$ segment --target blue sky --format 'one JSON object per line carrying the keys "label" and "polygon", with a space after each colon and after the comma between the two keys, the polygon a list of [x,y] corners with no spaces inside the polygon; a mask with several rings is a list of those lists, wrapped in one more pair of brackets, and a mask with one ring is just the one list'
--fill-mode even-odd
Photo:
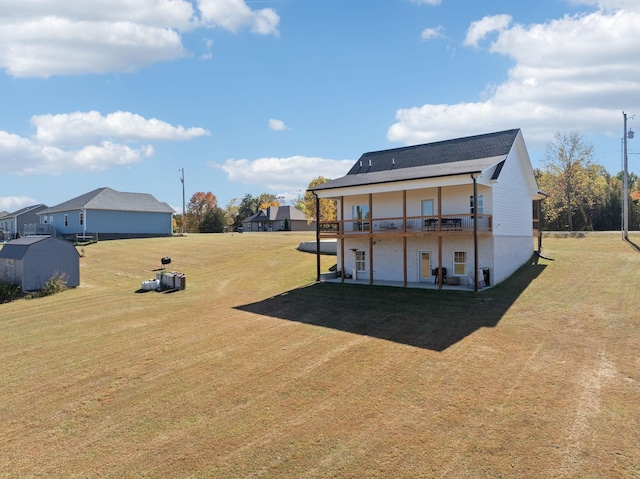
{"label": "blue sky", "polygon": [[[578,131],[595,146],[595,159],[614,175],[621,170],[622,111],[629,113],[629,129],[640,130],[640,3],[635,0],[540,0],[536,2],[501,0],[189,0],[0,0],[0,210],[12,211],[41,202],[52,206],[104,185],[120,191],[150,193],[181,211],[182,189],[179,170],[184,167],[186,198],[198,191],[213,192],[222,208],[234,198],[268,192],[293,201],[315,176],[340,177],[366,152],[521,127],[534,167],[542,167],[546,146],[557,132]],[[640,173],[640,137],[629,141],[629,170]]]}

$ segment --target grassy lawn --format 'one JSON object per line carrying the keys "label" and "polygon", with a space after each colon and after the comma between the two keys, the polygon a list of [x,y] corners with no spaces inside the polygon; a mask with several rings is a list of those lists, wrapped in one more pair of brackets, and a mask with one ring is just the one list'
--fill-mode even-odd
{"label": "grassy lawn", "polygon": [[[615,234],[543,239],[545,259],[533,260],[503,284],[477,293],[315,283],[315,256],[295,250],[300,241],[313,239],[308,233],[192,235],[186,237],[102,242],[84,247],[80,287],[45,298],[17,301],[0,306],[0,478],[98,478],[640,478],[640,266],[640,234],[630,234],[631,245]],[[187,274],[187,290],[173,293],[138,292],[141,281],[154,277],[164,255],[173,258],[171,268]],[[322,257],[323,271],[336,261],[334,257]]]}

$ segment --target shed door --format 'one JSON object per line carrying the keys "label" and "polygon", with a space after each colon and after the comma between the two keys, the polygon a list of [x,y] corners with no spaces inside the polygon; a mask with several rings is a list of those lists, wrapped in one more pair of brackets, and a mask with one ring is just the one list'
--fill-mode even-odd
{"label": "shed door", "polygon": [[12,283],[16,282],[15,273],[15,268],[14,259],[6,259],[5,262],[5,272],[7,276],[7,280]]}

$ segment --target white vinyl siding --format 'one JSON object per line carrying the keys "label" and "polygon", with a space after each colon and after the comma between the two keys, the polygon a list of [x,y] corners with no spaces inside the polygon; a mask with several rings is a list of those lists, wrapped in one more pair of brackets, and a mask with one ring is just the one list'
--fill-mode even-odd
{"label": "white vinyl siding", "polygon": [[505,163],[498,180],[493,186],[493,204],[492,208],[494,236],[533,236],[532,219],[532,196],[538,191],[533,191],[530,179],[525,172],[529,161],[528,157],[524,157],[519,148],[514,147]]}

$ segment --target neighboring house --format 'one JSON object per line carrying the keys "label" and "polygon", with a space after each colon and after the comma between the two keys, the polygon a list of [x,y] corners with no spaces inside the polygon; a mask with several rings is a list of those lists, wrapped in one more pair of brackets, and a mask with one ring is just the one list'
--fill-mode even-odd
{"label": "neighboring house", "polygon": [[4,241],[8,241],[10,240],[8,232],[5,237],[5,234],[2,219],[6,216],[10,214],[8,213],[10,212],[2,210],[4,211],[0,211],[0,242]]}
{"label": "neighboring house", "polygon": [[0,280],[19,284],[23,291],[31,291],[40,290],[49,279],[56,275],[65,275],[67,287],[75,287],[79,285],[80,281],[79,255],[75,247],[70,242],[48,236],[31,236],[17,239],[7,243],[0,250]]}
{"label": "neighboring house", "polygon": [[51,224],[59,236],[67,238],[86,237],[97,237],[101,239],[108,239],[163,236],[171,235],[173,231],[172,219],[175,212],[168,204],[157,200],[151,194],[137,193],[125,193],[116,191],[110,188],[100,188],[87,193],[40,212],[40,224]]}
{"label": "neighboring house", "polygon": [[304,213],[292,206],[271,206],[260,211],[254,215],[242,221],[243,231],[248,232],[290,231],[311,231],[316,230],[315,221],[309,223],[305,217]]}
{"label": "neighboring house", "polygon": [[429,282],[439,284],[458,284],[477,289],[484,286],[485,278],[491,285],[505,280],[533,255],[535,234],[540,250],[542,237],[539,228],[540,201],[546,196],[539,191],[521,130],[514,129],[506,131],[369,153],[364,154],[345,176],[311,188],[318,199],[327,198],[337,201],[338,220],[331,222],[322,222],[319,227],[319,238],[337,238],[337,267],[343,282],[347,276],[373,284],[377,281],[400,282],[406,287],[409,283]]}
{"label": "neighboring house", "polygon": [[38,204],[23,208],[11,213],[6,213],[0,216],[0,230],[2,231],[5,242],[25,235],[25,226],[38,223],[39,221],[38,213],[46,209],[48,207],[43,204]]}

